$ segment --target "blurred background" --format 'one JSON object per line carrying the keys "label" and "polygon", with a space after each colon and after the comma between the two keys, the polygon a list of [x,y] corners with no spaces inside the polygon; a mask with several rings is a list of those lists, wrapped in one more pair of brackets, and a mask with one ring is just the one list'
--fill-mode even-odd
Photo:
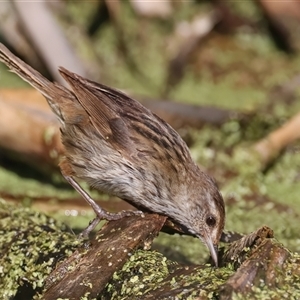
{"label": "blurred background", "polygon": [[[194,159],[217,180],[225,199],[227,210],[226,229],[248,233],[265,224],[273,229],[277,238],[293,251],[300,251],[299,225],[300,205],[300,130],[300,89],[300,1],[269,1],[265,0],[231,1],[220,0],[202,1],[184,1],[101,0],[97,1],[50,1],[26,2],[14,1],[0,2],[0,41],[21,58],[50,79],[63,83],[57,71],[58,66],[62,66],[85,77],[122,90],[141,102],[172,125],[182,136],[190,148]],[[7,71],[7,67],[0,64],[0,196],[9,202],[22,204],[52,215],[66,223],[75,231],[85,227],[93,215],[85,203],[61,178],[57,165],[63,150],[60,140],[58,124],[42,96],[13,74]],[[118,211],[129,207],[127,203],[91,190],[92,195],[101,201],[103,206],[112,211]],[[181,243],[173,237],[172,242],[161,239],[157,247],[166,251],[174,244],[179,256],[184,246],[187,257],[193,250],[189,243]],[[201,259],[197,250],[193,261],[197,263]],[[197,240],[194,247],[200,248]]]}

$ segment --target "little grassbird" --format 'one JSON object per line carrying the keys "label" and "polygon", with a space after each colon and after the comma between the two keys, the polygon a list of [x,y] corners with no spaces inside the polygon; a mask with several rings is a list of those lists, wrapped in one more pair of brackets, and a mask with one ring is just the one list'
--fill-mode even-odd
{"label": "little grassbird", "polygon": [[201,239],[208,247],[216,266],[218,262],[217,253],[217,246],[224,227],[225,217],[224,201],[213,179],[204,172],[193,162],[188,147],[176,131],[165,122],[137,101],[116,90],[95,82],[91,81],[60,67],[59,72],[69,85],[70,89],[56,83],[51,82],[14,55],[4,46],[0,43],[0,60],[5,63],[8,67],[44,95],[53,111],[57,116],[61,124],[62,141],[65,148],[65,155],[60,164],[61,172],[66,179],[84,198],[93,208],[97,216],[95,225],[99,219],[115,220],[133,214],[139,214],[141,211],[124,211],[114,214],[104,210],[81,188],[76,179],[84,180],[91,186],[101,191],[117,196],[141,209],[165,215],[182,225],[192,234]]}

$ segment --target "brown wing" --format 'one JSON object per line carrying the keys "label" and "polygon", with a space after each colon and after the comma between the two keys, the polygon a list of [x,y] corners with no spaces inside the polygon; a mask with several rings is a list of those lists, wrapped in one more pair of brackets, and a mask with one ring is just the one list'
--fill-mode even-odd
{"label": "brown wing", "polygon": [[90,120],[94,127],[103,139],[111,143],[114,148],[126,156],[136,154],[136,149],[134,144],[130,137],[129,129],[127,125],[120,114],[121,109],[118,104],[113,101],[107,94],[99,90],[95,90],[86,79],[83,78],[76,74],[70,72],[64,68],[60,68],[59,70],[61,74],[71,87],[77,99],[86,112],[90,116]]}
{"label": "brown wing", "polygon": [[101,136],[110,142],[116,150],[120,151],[124,156],[133,159],[135,155],[142,156],[156,156],[159,160],[166,161],[177,161],[177,165],[181,162],[185,165],[187,161],[192,161],[186,144],[181,139],[177,132],[166,123],[137,101],[118,91],[86,79],[63,68],[58,69],[61,74],[70,85],[78,100],[89,116],[92,123]]}

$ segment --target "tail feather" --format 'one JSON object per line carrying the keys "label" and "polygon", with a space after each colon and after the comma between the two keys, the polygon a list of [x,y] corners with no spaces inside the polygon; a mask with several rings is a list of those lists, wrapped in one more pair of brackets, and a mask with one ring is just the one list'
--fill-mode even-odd
{"label": "tail feather", "polygon": [[[56,115],[62,120],[63,118],[60,108],[60,101],[71,101],[75,98],[72,92],[66,88],[59,84],[51,82],[43,76],[12,53],[2,44],[0,42],[0,61],[7,65],[10,70],[15,73],[25,81],[43,94],[47,100],[51,108]],[[52,100],[55,98],[55,101]]]}

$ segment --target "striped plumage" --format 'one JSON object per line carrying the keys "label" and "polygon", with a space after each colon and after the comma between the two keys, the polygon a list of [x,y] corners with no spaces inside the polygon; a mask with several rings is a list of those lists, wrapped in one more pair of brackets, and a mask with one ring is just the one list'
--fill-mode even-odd
{"label": "striped plumage", "polygon": [[[98,216],[109,219],[112,215],[95,206],[95,202],[82,190],[75,180],[76,177],[85,180],[92,186],[104,192],[115,195],[129,202],[139,208],[166,215],[187,228],[191,233],[204,240],[217,264],[216,248],[224,226],[225,215],[224,202],[213,179],[199,169],[191,158],[189,150],[185,143],[174,129],[138,102],[118,91],[86,79],[63,68],[58,69],[70,86],[71,90],[60,85],[49,81],[36,71],[15,56],[4,46],[0,44],[0,59],[13,71],[44,95],[53,111],[58,117],[61,123],[62,140],[66,150],[65,156],[60,165],[63,174],[73,187],[79,191],[92,206]],[[122,213],[111,218],[123,217]]]}

